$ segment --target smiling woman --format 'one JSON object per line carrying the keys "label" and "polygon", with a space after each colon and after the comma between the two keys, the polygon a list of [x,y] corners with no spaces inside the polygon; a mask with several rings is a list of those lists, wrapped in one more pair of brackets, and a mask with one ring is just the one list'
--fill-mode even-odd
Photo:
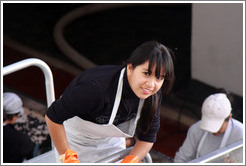
{"label": "smiling woman", "polygon": [[133,52],[131,56],[127,61],[127,72],[128,80],[132,90],[138,97],[142,99],[146,99],[145,105],[146,105],[143,109],[140,120],[140,127],[143,131],[147,131],[151,122],[156,114],[158,100],[160,100],[160,96],[157,93],[161,88],[163,84],[163,90],[164,94],[169,92],[172,87],[174,79],[174,69],[171,51],[165,46],[157,42],[150,41],[145,43],[140,46]]}
{"label": "smiling woman", "polygon": [[128,72],[127,74],[130,86],[131,86],[134,92],[139,98],[144,99],[145,99],[151,95],[155,94],[161,87],[164,81],[164,72],[162,69],[162,74],[161,72],[160,76],[155,76],[156,67],[153,67],[153,71],[149,72],[149,61],[147,61],[143,64],[138,66],[134,69],[132,65],[133,64],[128,64],[127,67]]}
{"label": "smiling woman", "polygon": [[59,99],[54,102],[49,108],[46,114],[46,121],[52,139],[62,162],[80,162],[89,163],[98,161],[105,157],[116,153],[126,148],[125,138],[133,137],[136,131],[137,141],[129,155],[125,159],[135,159],[131,161],[123,159],[123,162],[140,162],[150,150],[156,140],[156,136],[160,126],[160,110],[162,93],[161,89],[163,86],[165,95],[171,90],[174,78],[174,70],[172,58],[170,51],[163,45],[154,41],[150,41],[144,43],[135,49],[125,65],[107,65],[95,67],[84,72],[73,80]]}

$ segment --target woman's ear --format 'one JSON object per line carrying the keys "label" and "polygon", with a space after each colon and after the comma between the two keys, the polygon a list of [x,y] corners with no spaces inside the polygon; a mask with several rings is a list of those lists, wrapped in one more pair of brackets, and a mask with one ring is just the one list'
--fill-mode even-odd
{"label": "woman's ear", "polygon": [[128,71],[132,71],[133,69],[133,68],[132,64],[127,64],[127,69]]}

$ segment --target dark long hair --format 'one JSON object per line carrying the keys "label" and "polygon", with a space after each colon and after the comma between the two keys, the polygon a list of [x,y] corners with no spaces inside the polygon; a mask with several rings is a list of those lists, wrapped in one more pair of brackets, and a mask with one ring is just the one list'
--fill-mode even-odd
{"label": "dark long hair", "polygon": [[[149,61],[149,65],[148,70],[150,74],[152,70],[155,65],[156,65],[156,71],[155,76],[159,77],[162,69],[164,69],[165,77],[164,83],[163,83],[162,87],[162,91],[165,95],[166,94],[170,92],[172,88],[175,76],[174,71],[173,59],[174,57],[173,52],[168,48],[162,44],[158,42],[154,41],[149,41],[144,43],[135,49],[128,60],[127,59],[126,64],[132,64],[133,68],[133,69],[139,65],[143,64],[147,61]],[[156,93],[146,99],[141,113],[141,116],[138,122],[138,126],[137,129],[143,131],[145,134],[149,129],[149,127],[153,120],[156,115],[158,108],[158,104],[160,100],[161,94],[162,93]]]}

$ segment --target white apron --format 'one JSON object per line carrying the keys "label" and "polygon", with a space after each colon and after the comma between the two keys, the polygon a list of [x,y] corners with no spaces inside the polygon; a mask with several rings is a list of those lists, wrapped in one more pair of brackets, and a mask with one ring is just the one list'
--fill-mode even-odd
{"label": "white apron", "polygon": [[64,126],[66,131],[68,141],[70,148],[78,153],[79,161],[82,163],[92,163],[97,161],[110,155],[120,151],[126,148],[125,142],[125,138],[129,137],[133,137],[136,127],[138,119],[139,119],[142,108],[144,101],[143,99],[140,99],[137,113],[136,117],[128,121],[118,125],[117,128],[113,123],[113,122],[117,113],[121,98],[123,85],[123,79],[125,68],[123,68],[120,75],[114,104],[110,119],[108,124],[104,124],[102,125],[90,122],[82,119],[76,116],[64,122]]}
{"label": "white apron", "polygon": [[[230,135],[231,129],[232,127],[231,120],[228,122],[228,126],[225,132],[222,140],[220,144],[220,147],[218,148],[221,148],[225,146],[227,142]],[[208,134],[208,131],[205,131],[201,139],[197,149],[196,158],[200,157],[201,151],[201,149],[204,143],[204,141],[206,138]]]}

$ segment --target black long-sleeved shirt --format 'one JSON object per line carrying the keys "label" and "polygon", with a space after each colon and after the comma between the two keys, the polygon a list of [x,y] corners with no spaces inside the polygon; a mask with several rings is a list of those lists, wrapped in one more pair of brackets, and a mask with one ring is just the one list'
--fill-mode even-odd
{"label": "black long-sleeved shirt", "polygon": [[34,143],[30,140],[30,138],[19,131],[16,130],[12,124],[9,124],[3,127],[3,162],[6,163],[21,163],[25,158],[28,159],[32,158],[33,156]]}
{"label": "black long-sleeved shirt", "polygon": [[[61,124],[66,120],[75,116],[77,116],[85,120],[93,122],[99,124],[107,124],[109,121],[114,103],[118,84],[118,80],[120,75],[121,70],[123,66],[104,65],[106,66],[99,66],[88,70],[82,73],[75,78],[69,85],[64,92],[61,97],[51,104],[46,114],[52,121],[56,123]],[[120,105],[113,124],[117,125],[124,122],[136,117],[138,107],[139,99],[132,90],[128,82],[127,76],[125,71],[123,79],[123,87],[121,100]],[[152,142],[156,142],[156,135],[160,125],[160,102],[159,104],[158,112],[151,125],[149,131],[145,134],[138,131],[136,134],[139,140],[143,141]],[[161,95],[160,90],[157,94]]]}

